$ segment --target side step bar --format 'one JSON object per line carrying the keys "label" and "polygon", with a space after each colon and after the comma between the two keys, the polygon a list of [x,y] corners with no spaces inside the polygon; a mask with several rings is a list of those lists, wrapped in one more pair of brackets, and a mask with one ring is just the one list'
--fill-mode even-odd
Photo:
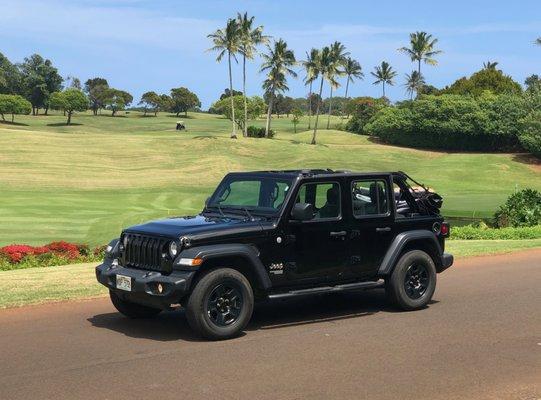
{"label": "side step bar", "polygon": [[317,294],[358,290],[365,290],[377,288],[384,286],[384,281],[385,280],[381,279],[375,282],[362,282],[345,284],[333,286],[328,286],[305,289],[296,290],[280,293],[271,294],[267,297],[270,299],[280,299],[296,297],[308,295]]}

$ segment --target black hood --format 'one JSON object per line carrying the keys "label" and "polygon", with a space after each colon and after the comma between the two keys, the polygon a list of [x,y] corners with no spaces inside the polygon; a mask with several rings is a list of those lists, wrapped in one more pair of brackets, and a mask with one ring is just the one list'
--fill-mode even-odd
{"label": "black hood", "polygon": [[255,220],[254,221],[241,217],[235,218],[201,215],[194,216],[178,217],[151,221],[125,229],[124,232],[163,236],[170,238],[178,238],[182,236],[188,236],[193,239],[240,234],[248,232],[255,232],[262,231],[261,221]]}

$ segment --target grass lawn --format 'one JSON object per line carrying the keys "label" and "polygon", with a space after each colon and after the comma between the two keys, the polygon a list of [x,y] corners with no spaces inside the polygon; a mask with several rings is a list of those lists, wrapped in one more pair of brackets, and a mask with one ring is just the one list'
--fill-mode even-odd
{"label": "grass lawn", "polygon": [[[94,270],[97,263],[86,263],[63,266],[25,269],[0,272],[0,308],[14,307],[18,306],[56,301],[94,297],[108,295],[105,287],[96,282]],[[541,246],[541,239],[525,241],[516,240],[500,241],[461,241],[455,240],[447,242],[447,251],[452,253],[458,258],[483,254],[490,254],[507,253]]]}
{"label": "grass lawn", "polygon": [[[201,209],[205,199],[225,173],[231,171],[312,167],[371,171],[384,170],[403,170],[434,188],[444,196],[444,215],[487,217],[517,188],[531,187],[541,190],[541,169],[512,154],[449,153],[409,149],[377,144],[365,137],[335,130],[321,130],[318,135],[319,145],[309,146],[311,132],[305,130],[295,134],[290,118],[273,119],[273,127],[277,132],[276,139],[229,139],[230,122],[219,116],[204,114],[190,114],[188,118],[161,114],[157,117],[144,117],[137,112],[116,117],[76,114],[72,126],[64,126],[65,119],[62,115],[16,117],[18,125],[0,124],[0,245],[12,243],[40,244],[54,240],[64,240],[87,243],[91,245],[102,244],[117,236],[123,227],[154,218],[194,213]],[[188,132],[178,133],[174,130],[176,120],[185,120]],[[306,129],[306,120],[299,125],[300,130]],[[336,125],[340,120],[334,117],[330,126]],[[263,127],[264,119],[253,123]],[[326,116],[319,120],[326,126]]]}

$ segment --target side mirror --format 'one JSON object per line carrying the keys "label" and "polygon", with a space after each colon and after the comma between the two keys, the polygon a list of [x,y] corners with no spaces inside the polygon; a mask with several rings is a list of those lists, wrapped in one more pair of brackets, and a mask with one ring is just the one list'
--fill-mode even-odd
{"label": "side mirror", "polygon": [[310,220],[314,218],[314,208],[312,204],[308,203],[296,203],[293,207],[291,214],[292,219],[298,221],[305,221]]}

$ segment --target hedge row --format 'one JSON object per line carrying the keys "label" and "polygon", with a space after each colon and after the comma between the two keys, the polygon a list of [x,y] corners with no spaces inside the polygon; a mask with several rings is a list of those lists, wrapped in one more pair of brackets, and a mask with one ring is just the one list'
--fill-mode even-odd
{"label": "hedge row", "polygon": [[460,150],[480,151],[484,150],[499,151],[520,147],[519,138],[522,127],[521,123],[529,114],[526,100],[523,96],[487,94],[478,98],[456,95],[425,96],[417,100],[405,102],[393,107],[387,107],[379,111],[364,128],[365,131],[389,143],[415,147]]}
{"label": "hedge row", "polygon": [[515,228],[511,227],[503,228],[499,228],[477,227],[469,224],[468,226],[452,227],[450,239],[463,240],[516,240],[541,239],[541,225],[530,227],[525,227]]}

